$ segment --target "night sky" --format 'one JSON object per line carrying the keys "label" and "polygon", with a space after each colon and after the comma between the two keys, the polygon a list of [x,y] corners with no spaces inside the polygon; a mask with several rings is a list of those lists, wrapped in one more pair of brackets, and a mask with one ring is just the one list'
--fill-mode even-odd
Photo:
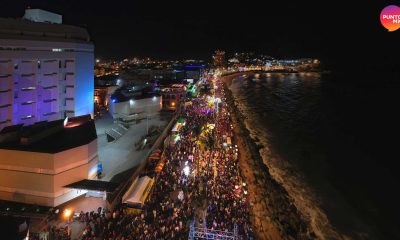
{"label": "night sky", "polygon": [[22,17],[25,7],[40,8],[62,14],[64,23],[84,26],[88,28],[96,47],[96,57],[119,59],[134,56],[147,56],[162,59],[192,58],[209,60],[212,52],[217,48],[229,51],[253,51],[277,57],[319,57],[330,67],[356,66],[365,69],[396,69],[398,65],[400,30],[390,33],[380,25],[379,13],[385,6],[396,3],[389,1],[375,1],[378,3],[352,6],[334,1],[315,3],[306,3],[302,1],[294,1],[290,4],[286,1],[261,1],[257,3],[253,1],[242,1],[242,3],[221,3],[201,1],[188,1],[177,3],[170,1],[133,1],[41,0],[33,1],[1,0],[0,17]]}

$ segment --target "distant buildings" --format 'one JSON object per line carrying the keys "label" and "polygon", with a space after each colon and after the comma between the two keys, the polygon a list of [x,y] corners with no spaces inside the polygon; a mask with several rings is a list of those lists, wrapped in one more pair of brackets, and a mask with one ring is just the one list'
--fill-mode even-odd
{"label": "distant buildings", "polygon": [[95,66],[94,71],[95,76],[98,77],[110,75],[118,75],[120,66],[119,66],[118,62],[113,61],[109,62],[104,62],[97,59],[96,62]]}
{"label": "distant buildings", "polygon": [[161,90],[162,98],[162,103],[163,109],[167,110],[171,110],[173,111],[178,109],[184,104],[186,95],[187,95],[186,88],[187,87],[183,84],[173,84],[168,87],[166,87]]}
{"label": "distant buildings", "polygon": [[0,199],[23,203],[40,205],[45,206],[57,206],[85,193],[85,190],[73,190],[65,186],[84,179],[91,179],[96,178],[98,164],[97,145],[97,136],[94,122],[88,114],[84,116],[58,120],[49,122],[41,122],[28,126],[16,125],[7,127],[0,131]]}
{"label": "distant buildings", "polygon": [[116,86],[108,86],[104,85],[102,86],[99,85],[95,86],[94,98],[94,102],[95,114],[100,113],[101,110],[108,109],[109,105],[110,96],[116,91],[118,87]]}
{"label": "distant buildings", "polygon": [[177,110],[182,106],[181,101],[188,95],[192,96],[196,94],[196,89],[198,85],[205,77],[206,71],[205,72],[206,64],[201,60],[163,61],[158,61],[147,58],[143,59],[139,58],[134,58],[121,61],[106,60],[96,61],[95,69],[105,69],[105,74],[95,78],[95,94],[94,98],[95,106],[95,113],[101,116],[101,110],[107,109],[116,121],[124,123],[133,123],[137,120],[145,118],[156,114],[161,110],[169,110],[173,111]]}
{"label": "distant buildings", "polygon": [[94,48],[87,31],[83,28],[61,24],[62,16],[37,9],[27,9],[23,20],[7,19],[0,19],[0,129],[11,125],[20,124],[29,125],[39,121],[50,121],[80,115],[93,114],[93,105],[94,86],[93,82]]}
{"label": "distant buildings", "polygon": [[222,73],[225,74],[240,71],[252,71],[256,70],[265,71],[290,72],[315,71],[320,71],[320,61],[317,59],[306,58],[294,59],[276,59],[270,56],[262,54],[257,54],[253,52],[246,52],[238,53],[238,52],[229,56],[226,68],[222,69]]}
{"label": "distant buildings", "polygon": [[213,56],[212,55],[213,61],[213,66],[216,67],[221,67],[225,66],[225,52],[223,51],[216,50]]}
{"label": "distant buildings", "polygon": [[118,83],[118,76],[107,75],[109,76],[96,77],[95,79],[94,90],[94,111],[95,117],[99,115],[100,115],[103,110],[108,110],[109,105],[110,97],[119,87],[117,83]]}

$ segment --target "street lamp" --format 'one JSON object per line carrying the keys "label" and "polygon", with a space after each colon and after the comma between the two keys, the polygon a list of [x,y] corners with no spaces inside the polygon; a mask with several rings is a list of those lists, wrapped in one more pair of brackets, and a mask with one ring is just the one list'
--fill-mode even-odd
{"label": "street lamp", "polygon": [[185,166],[183,170],[185,175],[188,176],[190,172],[190,170],[189,166]]}
{"label": "street lamp", "polygon": [[64,217],[66,221],[66,225],[68,230],[67,229],[68,235],[68,237],[71,237],[71,229],[69,223],[70,225],[70,221],[72,213],[73,213],[71,209],[65,209],[63,213],[63,217]]}
{"label": "street lamp", "polygon": [[146,115],[146,124],[147,128],[146,126],[147,132],[147,136],[149,132],[148,121],[148,115]]}
{"label": "street lamp", "polygon": [[64,212],[64,217],[68,220],[72,213],[73,212],[69,209],[65,209]]}

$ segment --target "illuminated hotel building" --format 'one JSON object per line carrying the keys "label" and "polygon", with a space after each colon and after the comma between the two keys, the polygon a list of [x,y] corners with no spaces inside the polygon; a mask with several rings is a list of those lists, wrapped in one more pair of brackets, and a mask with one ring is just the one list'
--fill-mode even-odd
{"label": "illuminated hotel building", "polygon": [[93,114],[94,79],[94,47],[86,30],[79,27],[61,24],[63,18],[59,15],[36,9],[27,9],[23,19],[8,19],[0,18],[0,130],[7,126],[18,124],[29,125],[39,121],[49,121],[87,114]]}
{"label": "illuminated hotel building", "polygon": [[11,201],[52,207],[57,206],[86,193],[86,190],[81,190],[71,189],[64,186],[86,179],[92,179],[96,178],[98,164],[97,143],[97,136],[94,122],[89,115],[79,117],[75,117],[47,122],[39,122],[28,126],[16,125],[5,127],[0,132],[0,199]]}

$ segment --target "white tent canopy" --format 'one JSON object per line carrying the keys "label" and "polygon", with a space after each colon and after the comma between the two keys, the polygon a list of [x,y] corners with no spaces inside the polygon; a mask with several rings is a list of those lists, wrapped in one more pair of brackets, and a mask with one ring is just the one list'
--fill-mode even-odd
{"label": "white tent canopy", "polygon": [[185,123],[181,123],[177,122],[174,126],[172,130],[170,131],[175,132],[179,132],[179,131],[182,127],[183,125],[184,127]]}
{"label": "white tent canopy", "polygon": [[152,186],[154,179],[147,176],[144,176],[140,178],[136,178],[135,180],[128,190],[124,195],[122,199],[122,203],[133,206],[143,206],[147,196]]}

